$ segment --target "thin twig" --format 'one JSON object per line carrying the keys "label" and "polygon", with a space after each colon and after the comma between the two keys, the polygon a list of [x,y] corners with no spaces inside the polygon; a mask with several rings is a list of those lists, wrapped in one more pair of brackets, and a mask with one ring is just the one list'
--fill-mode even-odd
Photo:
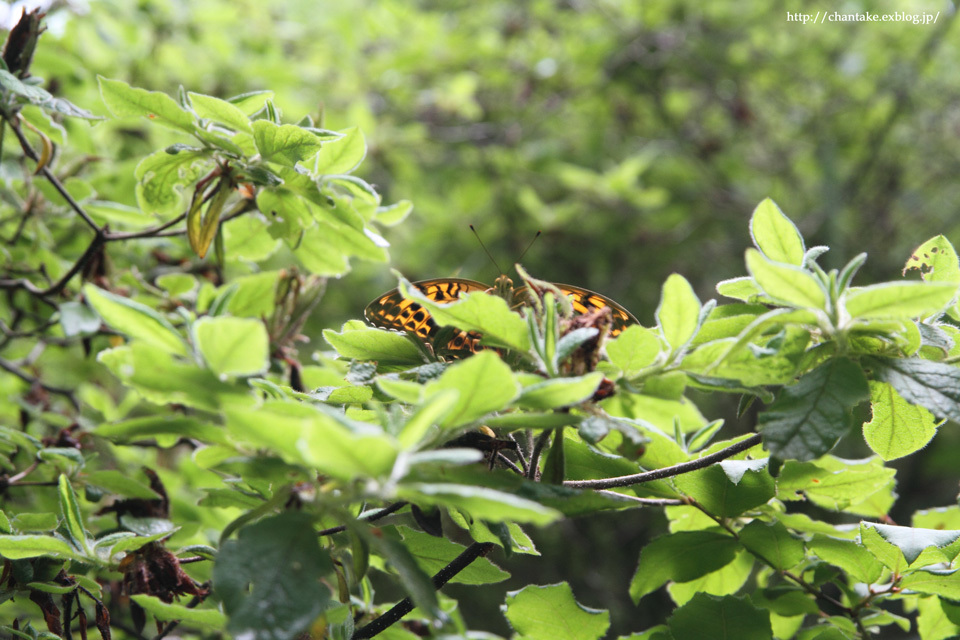
{"label": "thin twig", "polygon": [[[103,231],[78,203],[77,203],[57,177],[45,167],[41,167],[40,172],[53,186],[69,205],[86,223],[98,235],[102,235]],[[36,162],[39,162],[39,158],[20,128],[19,122],[16,118],[8,121],[11,129],[17,137],[23,150],[25,155]]]}
{"label": "thin twig", "polygon": [[37,378],[27,373],[4,359],[0,359],[0,368],[1,368],[18,377],[31,385],[35,384],[39,386],[50,393],[65,396],[74,408],[78,410],[81,409],[79,403],[71,390],[47,384],[42,382]]}
{"label": "thin twig", "polygon": [[[482,543],[474,542],[446,566],[433,576],[432,581],[435,588],[439,590],[451,579],[468,566],[476,559],[487,555],[496,545],[490,542]],[[355,631],[351,640],[360,640],[374,637],[401,619],[414,608],[411,598],[405,598],[389,610],[365,626]]]}
{"label": "thin twig", "polygon": [[536,476],[538,471],[539,461],[542,451],[553,432],[551,429],[543,432],[537,439],[532,451],[527,473],[528,480],[536,480]]}
{"label": "thin twig", "polygon": [[761,443],[761,434],[752,434],[751,436],[726,448],[694,460],[671,466],[631,475],[593,480],[586,480],[564,481],[564,486],[583,489],[607,489],[634,485],[679,475],[710,466],[714,463],[725,459]]}
{"label": "thin twig", "polygon": [[[406,501],[398,501],[366,517],[357,518],[362,521],[371,522],[376,521],[401,509],[408,504]],[[345,531],[348,528],[344,525],[342,525],[319,531],[316,535],[321,536],[331,535]]]}

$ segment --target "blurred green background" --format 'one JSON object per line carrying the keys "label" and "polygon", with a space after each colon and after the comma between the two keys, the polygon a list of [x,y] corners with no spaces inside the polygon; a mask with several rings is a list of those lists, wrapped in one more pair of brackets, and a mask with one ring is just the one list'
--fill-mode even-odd
{"label": "blurred green background", "polygon": [[[102,114],[95,73],[174,95],[179,88],[225,97],[256,89],[271,89],[288,122],[312,113],[327,128],[362,127],[370,149],[359,175],[378,186],[386,203],[409,198],[416,208],[405,224],[385,230],[394,266],[413,279],[458,275],[492,282],[498,273],[467,228],[473,223],[501,267],[511,266],[539,229],[543,234],[522,261],[535,277],[585,286],[618,300],[646,324],[652,323],[662,281],[674,270],[689,278],[703,300],[714,297],[717,281],[744,274],[743,251],[750,243],[747,222],[754,206],[769,195],[795,220],[809,244],[832,248],[820,264],[837,268],[861,251],[870,253],[858,283],[895,279],[913,248],[939,232],[960,243],[960,71],[953,3],[933,1],[821,3],[571,0],[440,2],[406,0],[267,2],[247,0],[129,0],[114,2],[64,2],[53,9],[33,68],[53,91]],[[503,586],[571,580],[578,601],[611,610],[616,633],[657,623],[666,608],[652,595],[636,609],[625,594],[641,543],[663,529],[662,515],[639,511],[570,523],[537,535],[543,558],[505,561],[526,578]],[[72,153],[128,162],[128,176],[96,175],[95,162],[86,169],[106,198],[135,205],[132,173],[137,159],[168,142],[147,125],[68,123]],[[950,430],[938,436],[933,447],[900,463],[898,516],[956,500],[959,440]],[[386,266],[358,263],[351,274],[331,284],[309,327],[314,349],[324,349],[318,330],[361,316],[365,303],[397,283]],[[825,11],[937,15],[936,23],[872,22],[801,24],[787,13]],[[498,593],[452,588],[477,626],[506,633]],[[839,453],[853,457],[867,455],[858,436],[849,438]],[[750,430],[749,415],[730,430]],[[717,414],[731,416],[731,407],[716,407]]]}

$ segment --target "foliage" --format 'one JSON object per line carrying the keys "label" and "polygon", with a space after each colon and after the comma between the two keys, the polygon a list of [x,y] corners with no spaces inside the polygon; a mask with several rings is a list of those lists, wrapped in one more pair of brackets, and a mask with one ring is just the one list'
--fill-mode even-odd
{"label": "foliage", "polygon": [[[866,253],[833,270],[820,265],[827,247],[811,246],[771,199],[761,201],[752,214],[743,276],[720,282],[715,289],[734,303],[702,302],[682,274],[665,278],[652,328],[635,324],[613,337],[608,313],[574,314],[558,289],[519,270],[526,296],[521,306],[484,291],[440,305],[399,276],[399,291],[429,312],[441,329],[424,339],[349,321],[322,334],[332,349],[303,357],[296,348],[308,315],[323,308],[326,279],[345,276],[357,261],[387,262],[383,228],[402,222],[410,203],[384,204],[375,187],[355,174],[369,151],[358,128],[326,129],[307,117],[287,121],[269,90],[223,98],[182,90],[175,97],[102,76],[97,83],[109,122],[86,131],[95,114],[39,88],[29,63],[41,29],[34,13],[9,37],[2,86],[5,257],[0,358],[9,405],[3,407],[0,608],[11,638],[65,637],[92,621],[103,637],[138,637],[152,618],[160,635],[229,635],[261,638],[468,635],[460,604],[440,591],[449,581],[486,588],[509,577],[497,563],[537,552],[527,531],[602,512],[663,511],[670,531],[644,545],[628,592],[636,603],[665,587],[675,606],[661,624],[632,629],[637,638],[855,638],[914,623],[924,640],[958,633],[960,514],[956,505],[916,512],[909,527],[892,522],[896,469],[885,463],[923,449],[946,420],[960,421],[959,257],[945,236],[932,237],[905,260],[922,278],[855,286]],[[523,585],[504,599],[504,616],[519,637],[604,637],[611,613],[580,604],[569,584]],[[122,126],[148,130],[157,147],[119,150],[108,167],[74,176],[64,164],[96,139],[122,141]],[[756,411],[757,432],[720,437],[723,421],[707,421],[695,400],[725,394],[740,396],[742,412]],[[850,461],[831,454],[839,440],[859,426],[876,456]],[[463,360],[445,357],[444,348],[461,330],[480,333],[487,348]],[[617,197],[640,197],[632,180]]]}

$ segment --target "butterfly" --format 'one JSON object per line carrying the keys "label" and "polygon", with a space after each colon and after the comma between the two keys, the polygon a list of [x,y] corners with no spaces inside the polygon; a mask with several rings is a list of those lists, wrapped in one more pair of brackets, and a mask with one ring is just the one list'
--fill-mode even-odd
{"label": "butterfly", "polygon": [[[416,336],[425,343],[435,343],[442,329],[433,319],[428,311],[419,304],[403,297],[397,288],[380,296],[367,305],[364,314],[368,322],[382,328],[406,332]],[[479,291],[492,291],[504,298],[514,307],[523,306],[528,295],[527,287],[514,287],[509,277],[501,274],[493,287],[474,280],[458,278],[438,278],[413,283],[427,298],[439,303],[451,302],[469,293]],[[638,324],[637,319],[621,305],[607,297],[587,289],[565,284],[553,284],[557,289],[569,299],[575,314],[582,315],[609,308],[613,316],[609,336],[615,337],[631,324]],[[479,343],[482,337],[478,332],[454,330],[445,342],[439,345],[439,350],[453,358],[466,357],[484,348]]]}

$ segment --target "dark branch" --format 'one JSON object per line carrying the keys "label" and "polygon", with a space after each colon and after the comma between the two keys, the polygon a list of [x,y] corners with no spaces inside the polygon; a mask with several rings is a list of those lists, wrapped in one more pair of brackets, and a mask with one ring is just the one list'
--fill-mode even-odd
{"label": "dark branch", "polygon": [[[367,517],[359,518],[361,521],[372,522],[385,517],[401,509],[409,503],[403,501],[399,501],[373,513]],[[348,528],[344,525],[318,531],[318,536],[322,536],[331,535],[345,531]]]}
{"label": "dark branch", "polygon": [[[485,556],[496,546],[492,543],[482,543],[474,542],[444,568],[432,577],[434,587],[439,590],[451,579],[478,558]],[[363,627],[355,631],[351,640],[359,640],[374,637],[398,621],[409,612],[413,610],[414,606],[410,598],[405,598],[385,613]]]}
{"label": "dark branch", "polygon": [[747,438],[724,449],[697,459],[671,466],[632,475],[592,480],[566,481],[562,484],[570,487],[582,489],[607,489],[634,485],[679,475],[710,466],[714,463],[725,459],[761,443],[761,434],[753,434]]}

